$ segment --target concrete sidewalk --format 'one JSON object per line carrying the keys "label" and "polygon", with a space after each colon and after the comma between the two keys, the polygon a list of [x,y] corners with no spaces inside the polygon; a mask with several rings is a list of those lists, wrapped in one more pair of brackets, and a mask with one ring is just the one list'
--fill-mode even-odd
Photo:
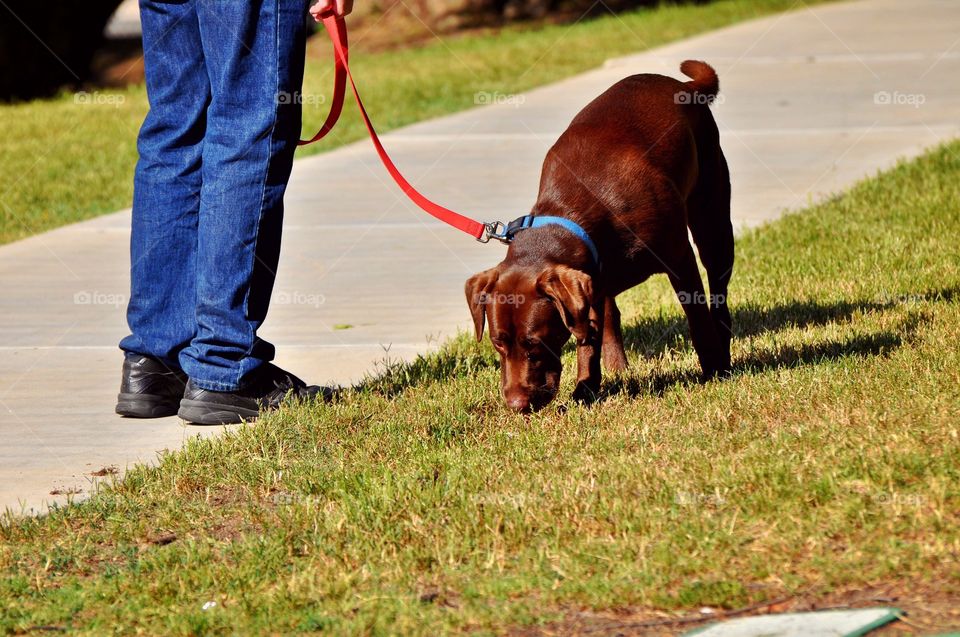
{"label": "concrete sidewalk", "polygon": [[[754,225],[842,188],[930,145],[960,135],[960,4],[951,0],[868,0],[807,8],[726,29],[638,55],[612,61],[600,69],[531,92],[515,100],[412,126],[389,135],[383,141],[409,178],[437,201],[484,219],[509,219],[528,210],[535,198],[540,165],[546,150],[582,106],[621,77],[641,71],[679,75],[678,64],[686,58],[705,59],[718,69],[723,98],[715,107],[734,184],[734,215],[739,225]],[[178,448],[189,436],[217,434],[217,429],[186,428],[175,418],[147,421],[124,420],[112,415],[121,359],[115,343],[125,334],[124,309],[128,287],[128,212],[121,212],[0,247],[0,330],[5,335],[0,357],[0,507],[36,509],[65,498],[50,491],[74,492],[81,498],[94,488],[93,471],[155,459],[157,450]],[[406,202],[380,165],[368,140],[330,153],[296,162],[289,194],[284,250],[271,313],[262,335],[278,345],[278,363],[314,382],[352,383],[386,357],[407,359],[468,324],[461,284],[473,272],[497,262],[504,247],[483,246],[433,220]]]}

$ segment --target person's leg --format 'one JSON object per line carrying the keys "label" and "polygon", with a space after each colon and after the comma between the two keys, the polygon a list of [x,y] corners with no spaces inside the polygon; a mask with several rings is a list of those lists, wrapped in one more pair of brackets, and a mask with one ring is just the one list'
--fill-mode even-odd
{"label": "person's leg", "polygon": [[194,387],[226,393],[240,389],[252,372],[273,358],[274,347],[256,336],[266,316],[279,256],[284,194],[300,129],[300,107],[298,99],[280,99],[281,95],[298,95],[301,89],[306,31],[306,0],[200,0],[197,4],[200,32],[211,91],[204,142],[197,253],[196,334],[179,358]]}
{"label": "person's leg", "polygon": [[179,371],[179,354],[195,335],[197,225],[200,205],[202,151],[210,86],[202,52],[196,0],[169,2],[140,0],[146,83],[150,107],[138,138],[139,160],[135,171],[131,247],[131,293],[126,315],[131,332],[120,344],[130,360],[138,354],[156,358],[173,371]]}

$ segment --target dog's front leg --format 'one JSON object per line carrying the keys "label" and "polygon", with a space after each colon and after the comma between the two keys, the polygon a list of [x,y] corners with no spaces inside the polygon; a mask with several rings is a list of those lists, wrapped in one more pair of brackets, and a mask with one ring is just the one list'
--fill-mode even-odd
{"label": "dog's front leg", "polygon": [[604,310],[602,297],[599,303],[591,306],[589,316],[589,327],[586,337],[577,341],[577,381],[573,396],[574,400],[585,402],[592,402],[596,400],[599,394],[601,383],[601,364],[603,325]]}

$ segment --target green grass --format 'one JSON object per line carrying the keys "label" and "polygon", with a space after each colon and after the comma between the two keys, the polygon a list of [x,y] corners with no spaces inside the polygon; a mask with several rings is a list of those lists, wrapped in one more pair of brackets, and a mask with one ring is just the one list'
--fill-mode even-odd
{"label": "green grass", "polygon": [[[607,58],[633,52],[754,17],[801,6],[798,0],[721,0],[705,6],[670,6],[583,21],[571,26],[548,26],[532,30],[508,29],[499,34],[452,37],[420,48],[372,54],[363,53],[363,31],[356,33],[353,66],[371,116],[381,131],[474,106],[477,93],[512,94],[598,66]],[[135,138],[148,106],[144,88],[137,86],[123,90],[65,94],[56,99],[0,106],[4,130],[0,146],[0,243],[9,242],[63,225],[129,206],[132,195],[132,175],[137,156]],[[304,90],[305,115],[304,136],[312,136],[324,118],[328,105],[316,103],[330,88],[331,53],[310,56]],[[350,99],[340,123],[327,140],[299,151],[303,155],[324,151],[366,135],[355,107]],[[806,0],[807,5],[823,0]]]}
{"label": "green grass", "polygon": [[881,583],[957,596],[960,591],[960,296],[960,141],[857,186],[849,193],[740,237],[731,301],[735,323],[734,377],[702,385],[678,306],[662,276],[622,296],[631,369],[604,382],[604,399],[590,408],[568,402],[574,353],[569,351],[562,400],[531,417],[508,414],[497,396],[498,373],[492,349],[463,335],[427,358],[392,368],[332,404],[292,407],[217,440],[197,441],[162,458],[158,468],[135,468],[122,482],[89,500],[39,519],[9,520],[0,532],[0,630],[16,632],[49,625],[90,633],[141,631],[148,634],[283,633],[320,629],[333,634],[424,634],[469,630],[484,634],[555,619],[567,609],[734,607],[800,591],[815,595]]}

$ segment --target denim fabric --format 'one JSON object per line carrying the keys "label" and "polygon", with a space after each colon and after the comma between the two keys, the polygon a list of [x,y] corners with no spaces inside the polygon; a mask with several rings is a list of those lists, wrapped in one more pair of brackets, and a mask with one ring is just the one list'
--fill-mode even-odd
{"label": "denim fabric", "polygon": [[307,18],[307,0],[140,0],[147,92],[151,107],[138,137],[139,160],[135,171],[131,249],[131,294],[126,317],[132,333],[119,344],[127,352],[155,356],[173,368],[181,367],[198,387],[228,392],[240,388],[246,375],[274,356],[274,347],[256,336],[266,316],[279,257],[284,195],[300,130],[301,114],[298,96],[301,91]]}

